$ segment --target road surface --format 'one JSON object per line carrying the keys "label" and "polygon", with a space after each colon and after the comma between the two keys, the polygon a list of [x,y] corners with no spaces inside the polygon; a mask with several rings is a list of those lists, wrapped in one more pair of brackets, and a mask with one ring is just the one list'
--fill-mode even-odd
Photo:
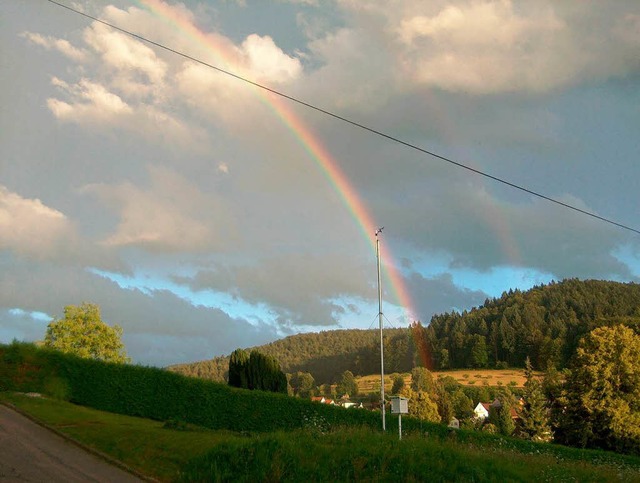
{"label": "road surface", "polygon": [[0,482],[116,482],[121,483],[142,481],[131,474],[82,449],[7,407],[0,404]]}

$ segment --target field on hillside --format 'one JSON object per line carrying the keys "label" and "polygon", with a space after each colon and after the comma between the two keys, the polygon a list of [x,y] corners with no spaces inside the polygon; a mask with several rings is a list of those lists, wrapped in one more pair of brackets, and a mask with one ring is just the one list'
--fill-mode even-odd
{"label": "field on hillside", "polygon": [[[462,385],[477,386],[487,385],[488,386],[507,386],[522,387],[525,381],[524,370],[517,368],[512,368],[508,369],[465,369],[445,371],[432,371],[435,378],[448,376],[453,378]],[[378,391],[380,386],[380,374],[359,377],[355,378],[358,384],[358,389],[360,393],[367,393]],[[390,391],[392,386],[392,381],[390,375],[385,374],[385,391]],[[411,375],[407,373],[403,374],[406,386],[411,384]],[[543,373],[535,373],[540,376]]]}
{"label": "field on hillside", "polygon": [[601,451],[580,450],[547,444],[538,444],[480,433],[460,431],[442,439],[430,432],[407,432],[401,442],[392,430],[386,434],[370,428],[356,427],[326,427],[321,417],[311,420],[305,429],[259,433],[214,431],[191,425],[177,425],[178,429],[169,429],[163,422],[114,414],[45,398],[33,398],[14,393],[0,392],[0,401],[8,402],[82,443],[105,453],[159,481],[359,481],[420,481],[427,475],[434,481],[633,481],[640,481],[640,459]]}

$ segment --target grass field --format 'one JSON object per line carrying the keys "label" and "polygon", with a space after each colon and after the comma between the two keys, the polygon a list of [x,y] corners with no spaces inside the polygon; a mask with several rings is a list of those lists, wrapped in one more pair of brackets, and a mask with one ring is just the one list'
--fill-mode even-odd
{"label": "grass field", "polygon": [[149,475],[162,481],[172,481],[178,478],[178,472],[190,459],[205,454],[222,442],[228,442],[236,437],[233,433],[222,431],[214,431],[196,427],[189,427],[189,431],[165,429],[163,422],[109,413],[50,399],[29,397],[16,394],[0,393],[0,401],[8,402],[57,430],[86,445],[110,456],[145,475]]}
{"label": "grass field", "polygon": [[162,422],[108,413],[50,399],[29,397],[12,393],[0,393],[0,400],[11,403],[40,420],[83,443],[109,455],[148,476],[165,481],[419,481],[427,479],[431,481],[613,481],[640,482],[640,458],[631,457],[598,451],[586,451],[546,444],[537,444],[479,433],[461,432],[453,433],[443,440],[421,432],[406,434],[402,441],[398,441],[397,435],[360,427],[328,427],[320,418],[311,422],[307,428],[287,432],[279,431],[267,433],[236,433],[228,431],[215,431],[189,426],[181,430],[165,429]]}
{"label": "grass field", "polygon": [[[480,386],[484,385],[493,386],[498,386],[502,385],[506,386],[523,387],[525,380],[524,369],[512,368],[514,369],[467,369],[444,371],[432,371],[435,378],[448,376],[454,379],[462,385],[473,385]],[[359,393],[368,393],[379,390],[380,379],[380,375],[370,375],[356,378],[358,385]],[[390,391],[392,386],[392,381],[389,374],[385,374],[385,391]],[[408,373],[403,375],[407,385],[411,384],[411,377]],[[543,373],[535,373],[540,376]]]}

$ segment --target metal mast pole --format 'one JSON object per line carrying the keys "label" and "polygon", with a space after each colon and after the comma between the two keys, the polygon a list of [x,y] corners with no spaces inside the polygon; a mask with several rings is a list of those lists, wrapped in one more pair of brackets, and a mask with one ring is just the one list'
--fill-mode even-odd
{"label": "metal mast pole", "polygon": [[386,432],[385,409],[384,375],[384,364],[383,341],[383,323],[382,300],[382,294],[381,279],[379,237],[384,227],[382,227],[377,229],[375,233],[376,239],[377,276],[378,286],[379,315],[380,338],[381,377],[381,400],[382,422],[382,430]]}

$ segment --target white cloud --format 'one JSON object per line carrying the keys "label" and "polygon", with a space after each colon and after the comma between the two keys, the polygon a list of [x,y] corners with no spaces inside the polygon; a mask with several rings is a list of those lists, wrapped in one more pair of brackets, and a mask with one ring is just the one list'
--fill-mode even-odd
{"label": "white cloud", "polygon": [[69,41],[49,36],[43,36],[39,34],[26,31],[21,34],[21,36],[27,39],[31,42],[48,50],[57,50],[72,60],[79,62],[85,61],[88,57],[88,53],[86,50],[77,48],[70,44]]}
{"label": "white cloud", "polygon": [[296,58],[291,57],[284,53],[275,43],[271,37],[267,36],[260,36],[256,34],[250,34],[243,42],[241,46],[242,51],[246,58],[247,68],[253,79],[270,84],[286,84],[298,78],[303,70],[300,61]]}
{"label": "white cloud", "polygon": [[219,247],[222,240],[226,241],[233,233],[221,200],[204,194],[187,180],[172,170],[150,166],[150,187],[146,190],[127,181],[116,185],[94,184],[85,186],[82,191],[86,193],[95,194],[120,216],[120,221],[114,233],[107,237],[103,242],[107,246],[117,247],[128,246],[141,246],[156,251],[197,251]]}
{"label": "white cloud", "polygon": [[315,6],[315,7],[319,6],[319,4],[318,0],[277,0],[283,3],[290,3],[296,5],[302,5]]}
{"label": "white cloud", "polygon": [[[144,293],[139,290],[122,289],[116,283],[78,267],[71,267],[52,264],[38,264],[17,260],[12,260],[0,269],[0,316],[15,308],[28,312],[43,312],[60,318],[64,306],[88,301],[100,305],[102,318],[107,324],[117,324],[123,327],[123,339],[128,353],[136,363],[162,365],[210,358],[214,354],[228,353],[234,348],[261,344],[276,339],[275,329],[259,321],[251,323],[241,318],[234,318],[220,309],[195,306],[166,290],[157,290]],[[11,321],[7,331],[0,330],[0,337],[18,337],[33,340],[42,339],[46,323],[24,320]]]}
{"label": "white cloud", "polygon": [[87,45],[100,55],[106,67],[114,69],[116,73],[125,73],[130,75],[141,74],[145,80],[152,84],[161,84],[167,71],[167,64],[156,56],[154,50],[128,35],[114,30],[102,24],[94,22],[90,28],[85,29],[83,38]]}
{"label": "white cloud", "polygon": [[567,2],[507,0],[470,0],[419,2],[400,0],[382,3],[341,0],[338,4],[352,15],[353,23],[350,28],[373,40],[386,39],[389,50],[393,52],[398,75],[396,82],[399,87],[433,87],[452,92],[462,92],[478,95],[509,93],[544,93],[586,82],[624,76],[640,67],[637,51],[640,46],[636,14],[632,13],[631,3],[623,2],[600,9],[587,2]]}
{"label": "white cloud", "polygon": [[52,84],[66,91],[71,96],[71,101],[67,102],[53,98],[47,99],[47,105],[54,115],[60,120],[78,123],[109,122],[121,117],[131,115],[133,111],[131,107],[117,95],[109,91],[102,85],[83,78],[76,84],[70,85],[60,79],[53,77]]}
{"label": "white cloud", "polygon": [[74,226],[63,213],[45,205],[38,199],[28,199],[10,191],[5,187],[0,185],[0,249],[10,250],[22,256],[39,259],[50,259],[72,248],[67,245],[76,245],[76,234]]}

